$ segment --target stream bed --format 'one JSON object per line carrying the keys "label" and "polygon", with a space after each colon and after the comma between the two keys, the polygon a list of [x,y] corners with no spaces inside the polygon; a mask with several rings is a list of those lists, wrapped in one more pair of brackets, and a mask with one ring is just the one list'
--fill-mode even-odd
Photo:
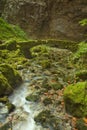
{"label": "stream bed", "polygon": [[43,109],[41,105],[39,104],[27,101],[25,98],[27,95],[27,88],[29,85],[30,84],[26,82],[22,84],[19,88],[15,90],[13,94],[9,97],[10,102],[16,106],[16,110],[12,113],[10,114],[13,115],[13,120],[12,122],[13,130],[46,130],[46,129],[41,127],[41,125],[36,125],[35,120],[34,122],[34,117],[37,113]]}

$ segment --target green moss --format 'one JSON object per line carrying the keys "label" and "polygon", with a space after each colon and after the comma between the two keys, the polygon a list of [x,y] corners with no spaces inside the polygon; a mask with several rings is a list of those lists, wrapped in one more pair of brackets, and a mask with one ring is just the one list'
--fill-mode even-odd
{"label": "green moss", "polygon": [[45,110],[43,111],[37,115],[34,119],[37,123],[41,123],[44,127],[45,126],[49,123],[50,119],[54,116],[52,116],[50,111],[49,110]]}
{"label": "green moss", "polygon": [[5,76],[8,81],[8,82],[12,87],[16,87],[18,85],[22,82],[22,80],[20,76],[17,71],[13,69],[10,65],[6,64],[1,64],[0,67],[0,72]]}
{"label": "green moss", "polygon": [[8,82],[8,81],[4,76],[3,74],[0,74],[0,96],[5,95],[6,95],[10,94],[13,90],[9,83]]}
{"label": "green moss", "polygon": [[82,120],[84,119],[78,119],[76,123],[76,128],[79,130],[87,130],[87,127],[84,121]]}
{"label": "green moss", "polygon": [[80,80],[80,79],[84,81],[87,80],[87,70],[79,70],[81,71],[77,71],[76,75],[76,79],[79,80]]}
{"label": "green moss", "polygon": [[15,109],[15,106],[13,104],[8,101],[6,104],[6,105],[8,109],[9,114],[11,112]]}
{"label": "green moss", "polygon": [[9,24],[4,20],[1,18],[0,19],[0,39],[6,41],[4,40],[15,38],[21,40],[19,39],[25,40],[23,39],[27,39],[26,34],[17,26]]}
{"label": "green moss", "polygon": [[38,63],[41,65],[43,69],[50,68],[51,66],[51,61],[49,59],[43,60]]}
{"label": "green moss", "polygon": [[14,39],[10,39],[12,40],[9,40],[5,42],[6,48],[8,50],[13,51],[11,50],[16,50],[18,48],[16,47],[17,41]]}
{"label": "green moss", "polygon": [[78,83],[73,85],[73,84],[67,87],[64,92],[64,96],[65,104],[67,112],[71,113],[73,115],[78,117],[82,117],[87,116],[87,83],[85,82],[78,82]]}
{"label": "green moss", "polygon": [[87,54],[87,43],[86,42],[82,42],[80,43],[79,44],[78,49],[76,53],[75,52],[75,57],[78,58],[80,58]]}
{"label": "green moss", "polygon": [[27,99],[25,100],[36,102],[39,100],[39,95],[35,94],[31,94],[25,98]]}
{"label": "green moss", "polygon": [[43,102],[45,106],[51,104],[52,104],[52,99],[49,98],[45,98],[43,101]]}
{"label": "green moss", "polygon": [[5,103],[9,101],[7,97],[8,96],[5,96],[0,98],[0,102]]}
{"label": "green moss", "polygon": [[30,49],[31,53],[31,54],[33,57],[42,56],[43,55],[44,57],[44,54],[47,55],[45,54],[49,55],[50,47],[49,47],[45,45],[40,45],[36,46]]}
{"label": "green moss", "polygon": [[82,68],[87,69],[87,43],[85,42],[81,42],[79,45],[77,52],[74,54],[73,59],[74,63],[76,63],[79,67],[80,69],[84,69]]}

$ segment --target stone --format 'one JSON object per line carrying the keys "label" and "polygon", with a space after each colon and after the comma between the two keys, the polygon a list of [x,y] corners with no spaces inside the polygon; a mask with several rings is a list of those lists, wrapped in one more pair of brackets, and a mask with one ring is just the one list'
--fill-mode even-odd
{"label": "stone", "polygon": [[76,79],[79,80],[83,80],[83,81],[87,80],[87,70],[79,70],[81,71],[77,71],[76,75]]}
{"label": "stone", "polygon": [[78,117],[82,117],[87,116],[87,82],[79,82],[75,84],[72,84],[66,87],[64,91],[64,98],[66,111],[74,116]]}
{"label": "stone", "polygon": [[37,102],[39,99],[40,98],[38,94],[31,94],[25,98],[27,99],[25,100],[33,102]]}
{"label": "stone", "polygon": [[20,0],[11,1],[13,0],[7,0],[3,7],[2,3],[1,12],[2,16],[6,19],[11,23],[20,25],[27,33],[28,35],[34,38],[50,38],[69,39],[78,40],[84,39],[85,36],[83,35],[86,29],[86,27],[84,28],[80,27],[78,22],[84,18],[86,18],[87,16],[87,8],[86,10],[87,1],[85,0],[74,1],[66,0],[42,0],[44,1],[40,0],[24,0],[18,1]]}
{"label": "stone", "polygon": [[50,98],[45,98],[43,101],[44,105],[46,106],[50,104],[52,104],[52,99]]}
{"label": "stone", "polygon": [[87,127],[83,119],[81,118],[82,119],[78,119],[76,122],[76,128],[80,130],[87,130]]}

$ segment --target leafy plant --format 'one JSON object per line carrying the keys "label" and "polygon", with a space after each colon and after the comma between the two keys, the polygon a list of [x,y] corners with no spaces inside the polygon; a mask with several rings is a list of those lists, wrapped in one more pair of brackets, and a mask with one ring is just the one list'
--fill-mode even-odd
{"label": "leafy plant", "polygon": [[87,25],[87,18],[85,19],[84,19],[80,21],[79,22],[80,25],[83,26]]}

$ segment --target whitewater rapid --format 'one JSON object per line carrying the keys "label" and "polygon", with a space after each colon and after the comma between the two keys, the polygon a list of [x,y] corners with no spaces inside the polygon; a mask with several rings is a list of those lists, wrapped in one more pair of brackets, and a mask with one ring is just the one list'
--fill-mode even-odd
{"label": "whitewater rapid", "polygon": [[[16,124],[15,122],[14,124],[15,120],[14,122],[15,119],[13,119],[12,125],[13,129],[14,130],[47,130],[41,127],[41,126],[36,124],[34,120],[34,117],[37,112],[38,114],[38,109],[40,109],[36,103],[28,102],[25,98],[27,95],[28,94],[27,89],[29,85],[29,83],[23,83],[18,89],[14,90],[14,92],[9,98],[10,102],[16,106],[16,109],[13,113],[13,114],[18,116],[20,120],[17,120],[16,118]],[[22,118],[24,119],[21,119]]]}

